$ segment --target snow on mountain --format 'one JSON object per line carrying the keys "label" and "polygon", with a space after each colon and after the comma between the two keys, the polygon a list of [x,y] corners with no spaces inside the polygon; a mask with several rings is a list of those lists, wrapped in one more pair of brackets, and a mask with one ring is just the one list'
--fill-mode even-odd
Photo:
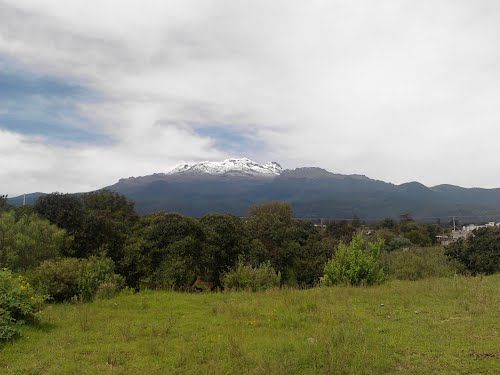
{"label": "snow on mountain", "polygon": [[192,163],[180,164],[167,173],[168,175],[179,174],[197,174],[220,175],[253,176],[271,177],[279,175],[283,170],[279,164],[275,162],[269,162],[265,164],[259,164],[247,158],[237,158],[233,159],[229,159],[219,162],[207,161],[196,163]]}

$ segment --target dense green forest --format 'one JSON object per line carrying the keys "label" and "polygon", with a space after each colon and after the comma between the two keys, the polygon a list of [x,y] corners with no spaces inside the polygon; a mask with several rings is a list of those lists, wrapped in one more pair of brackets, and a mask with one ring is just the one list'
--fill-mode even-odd
{"label": "dense green forest", "polygon": [[[4,293],[0,302],[2,327],[11,327],[17,321],[30,321],[43,301],[54,302],[76,300],[91,300],[97,297],[111,297],[124,288],[136,291],[154,289],[186,291],[259,290],[275,287],[309,288],[314,286],[339,284],[356,285],[378,284],[389,278],[416,279],[427,276],[447,276],[458,272],[479,273],[493,273],[499,270],[499,230],[483,231],[471,241],[456,243],[445,251],[436,245],[436,236],[448,229],[436,224],[422,224],[409,220],[399,222],[389,219],[369,226],[358,219],[329,223],[325,226],[295,219],[290,203],[272,202],[250,207],[245,218],[215,213],[196,218],[173,213],[159,212],[143,216],[136,214],[134,203],[117,193],[104,190],[81,195],[56,193],[40,196],[34,205],[16,208],[9,206],[4,195],[0,201],[0,285]],[[27,298],[24,312],[13,308],[23,296]],[[4,338],[14,336],[16,331],[5,328]]]}
{"label": "dense green forest", "polygon": [[384,240],[384,249],[393,250],[415,246],[429,246],[435,244],[437,234],[444,230],[440,226],[411,222],[397,223],[388,219],[371,228],[357,219],[330,223],[324,228],[308,221],[295,220],[290,205],[284,202],[271,202],[251,207],[246,218],[222,214],[209,214],[198,219],[173,213],[160,212],[140,217],[134,210],[134,204],[119,194],[105,190],[79,196],[58,193],[41,196],[34,205],[8,210],[5,204],[1,218],[2,231],[4,239],[0,255],[1,265],[17,272],[25,272],[39,268],[43,261],[61,262],[66,258],[88,259],[92,257],[108,258],[113,261],[116,273],[122,276],[128,287],[168,288],[190,290],[196,280],[203,280],[211,289],[222,288],[222,276],[241,262],[255,268],[267,262],[281,277],[280,283],[292,286],[307,287],[316,285],[323,274],[324,265],[340,242],[348,244],[356,233],[363,230],[373,240]]}

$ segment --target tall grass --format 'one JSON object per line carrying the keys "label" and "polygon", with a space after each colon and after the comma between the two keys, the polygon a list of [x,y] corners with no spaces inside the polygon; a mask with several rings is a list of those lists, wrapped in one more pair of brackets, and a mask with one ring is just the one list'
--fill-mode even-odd
{"label": "tall grass", "polygon": [[445,255],[443,247],[426,247],[413,249],[388,252],[384,252],[381,257],[381,261],[386,275],[390,278],[402,280],[417,280],[432,277],[447,277],[455,275],[460,269],[459,263],[451,260]]}
{"label": "tall grass", "polygon": [[392,281],[372,287],[334,287],[305,290],[284,289],[253,293],[243,292],[192,294],[147,291],[136,294],[123,294],[108,300],[99,300],[81,305],[64,304],[47,306],[42,320],[51,323],[44,327],[23,326],[24,337],[0,349],[0,373],[13,374],[317,374],[432,374],[436,373],[465,374],[498,374],[500,369],[500,334],[498,328],[500,289],[500,274],[481,278],[462,277],[434,278],[416,281]]}

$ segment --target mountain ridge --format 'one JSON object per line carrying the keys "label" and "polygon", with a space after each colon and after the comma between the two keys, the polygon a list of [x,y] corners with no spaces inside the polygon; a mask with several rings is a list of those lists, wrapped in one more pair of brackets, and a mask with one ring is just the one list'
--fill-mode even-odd
{"label": "mountain ridge", "polygon": [[[320,218],[346,218],[356,216],[367,220],[388,217],[396,218],[405,213],[411,213],[415,218],[426,217],[447,218],[453,216],[500,217],[500,189],[465,188],[453,185],[440,185],[429,187],[415,181],[398,185],[355,174],[351,175],[337,174],[318,167],[301,167],[293,169],[283,169],[279,163],[273,162],[260,164],[245,158],[235,158],[217,162],[185,163],[168,171],[145,176],[124,178],[105,188],[124,195],[135,202],[138,212],[145,214],[157,211],[173,211],[192,216],[202,216],[210,212],[220,212],[244,216],[251,205],[274,200],[291,202],[297,217]],[[8,199],[12,203],[19,204],[23,200],[21,196]]]}

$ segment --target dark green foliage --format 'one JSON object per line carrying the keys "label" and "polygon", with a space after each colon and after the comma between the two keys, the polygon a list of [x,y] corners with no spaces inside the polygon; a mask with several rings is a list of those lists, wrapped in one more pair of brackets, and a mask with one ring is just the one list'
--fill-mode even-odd
{"label": "dark green foliage", "polygon": [[210,214],[203,217],[200,221],[201,226],[204,233],[204,242],[203,251],[206,261],[205,265],[206,269],[206,273],[205,277],[207,281],[211,282],[214,287],[222,287],[221,279],[221,275],[226,272],[235,265],[240,255],[244,254],[248,251],[249,245],[244,226],[242,220],[234,216],[219,214]]}
{"label": "dark green foliage", "polygon": [[385,219],[376,226],[376,237],[385,241],[385,250],[390,251],[407,248],[414,246],[429,246],[437,244],[437,240],[436,236],[444,232],[443,228],[435,224],[420,224],[414,221],[403,221],[399,224],[391,219]]}
{"label": "dark green foliage", "polygon": [[[105,274],[117,272],[125,278],[127,286],[137,289],[142,288],[188,290],[199,289],[200,284],[205,289],[219,289],[223,287],[222,276],[236,266],[238,258],[243,257],[250,267],[257,269],[261,264],[269,262],[270,266],[279,273],[281,285],[307,287],[318,284],[324,272],[325,265],[339,242],[349,242],[357,232],[385,240],[387,251],[409,247],[413,243],[427,245],[432,243],[439,228],[410,222],[398,223],[388,219],[378,225],[375,234],[356,217],[351,221],[331,222],[325,230],[307,221],[295,220],[291,204],[284,202],[270,202],[250,207],[248,219],[222,214],[209,214],[200,219],[192,218],[172,213],[157,213],[139,218],[134,209],[134,204],[119,194],[104,190],[81,195],[52,194],[40,197],[35,206],[35,210],[72,234],[74,240],[70,251],[64,250],[49,257],[70,255],[83,259],[96,256],[110,258],[116,266],[113,272],[104,267]],[[51,274],[47,278],[47,283],[55,300],[66,300],[77,294],[89,300],[97,288],[106,289],[105,294],[114,290],[113,281],[106,287],[93,283],[86,292],[81,281],[82,263],[75,260],[60,260],[61,264],[48,262],[36,272]],[[63,271],[58,276],[56,270],[60,266]]]}
{"label": "dark green foliage", "polygon": [[389,251],[393,251],[403,249],[408,249],[414,246],[413,245],[413,244],[408,238],[400,236],[395,236],[397,237],[394,237],[385,244],[384,250]]}
{"label": "dark green foliage", "polygon": [[80,231],[84,215],[83,203],[80,197],[72,194],[53,193],[45,195],[39,197],[35,203],[34,208],[35,212],[61,228],[66,230],[70,235],[75,235]]}
{"label": "dark green foliage", "polygon": [[413,221],[407,221],[401,223],[399,229],[401,235],[411,241],[413,244],[421,246],[428,246],[432,244],[434,240],[429,237],[429,233],[425,226],[420,225]]}
{"label": "dark green foliage", "polygon": [[292,242],[297,239],[296,229],[294,224],[292,206],[285,202],[271,202],[260,205],[251,207],[249,211],[249,217],[247,223],[248,232],[250,237],[259,241],[264,246],[258,246],[258,253],[251,254],[254,258],[257,264],[268,261],[270,261],[272,266],[282,274],[286,273],[292,264],[292,250],[295,248]]}
{"label": "dark green foliage", "polygon": [[[322,275],[323,268],[337,242],[328,230],[324,234],[319,232],[311,222],[295,220],[291,206],[287,203],[281,202],[273,202],[255,206],[251,208],[247,224],[248,235],[251,239],[250,244],[249,259],[254,266],[270,261],[272,266],[281,274],[281,282],[286,285],[303,287],[315,285]],[[344,232],[338,233],[336,238],[341,238]],[[332,225],[329,230],[334,230]]]}
{"label": "dark green foliage", "polygon": [[9,205],[7,200],[8,196],[6,195],[0,195],[0,212],[5,211],[9,209],[10,209],[10,205]]}
{"label": "dark green foliage", "polygon": [[500,228],[482,228],[475,231],[472,236],[465,240],[460,240],[452,244],[447,248],[446,253],[449,257],[456,260],[461,263],[466,271],[475,274],[492,274],[500,271]]}
{"label": "dark green foliage", "polygon": [[344,221],[339,221],[328,223],[326,228],[326,232],[335,240],[339,242],[348,243],[351,241],[359,226],[355,223],[342,220]]}
{"label": "dark green foliage", "polygon": [[10,340],[20,335],[16,325],[27,323],[32,323],[37,320],[37,316],[42,307],[44,299],[43,297],[35,293],[33,289],[30,285],[22,276],[13,274],[12,272],[6,269],[0,269],[0,342]]}
{"label": "dark green foliage", "polygon": [[91,257],[87,259],[68,258],[46,261],[29,273],[29,278],[36,289],[54,301],[67,301],[75,297],[81,298],[83,300],[91,300],[99,289],[104,284],[113,284],[118,290],[123,284],[122,278],[114,273],[114,265],[112,260],[108,258]]}
{"label": "dark green foliage", "polygon": [[123,260],[120,266],[122,270],[126,270],[130,273],[126,280],[130,286],[137,287],[142,283],[151,288],[171,287],[179,289],[189,289],[199,275],[205,271],[209,257],[202,253],[204,234],[199,221],[195,219],[176,214],[156,213],[142,218],[134,234],[126,245]]}
{"label": "dark green foliage", "polygon": [[28,276],[35,289],[41,293],[48,296],[52,301],[67,301],[79,294],[79,287],[78,285],[82,259],[74,258],[61,258],[63,259],[46,261],[34,270],[28,273]]}
{"label": "dark green foliage", "polygon": [[332,252],[336,245],[336,242],[330,238],[319,238],[319,235],[314,235],[305,244],[297,249],[298,250],[294,255],[293,270],[297,286],[302,287],[309,287],[317,285],[323,275],[324,266],[331,256]]}
{"label": "dark green foliage", "polygon": [[53,223],[66,230],[74,237],[74,244],[70,251],[64,254],[83,258],[96,255],[104,254],[117,262],[124,256],[123,247],[134,226],[138,219],[138,215],[134,212],[134,204],[121,195],[110,191],[102,190],[96,192],[80,195],[53,193],[39,197],[34,206],[35,211]]}
{"label": "dark green foliage", "polygon": [[137,221],[138,217],[134,210],[134,204],[121,195],[113,192],[103,190],[86,194],[82,197],[85,212],[80,231],[75,235],[76,255],[82,257],[86,257],[90,255],[104,254],[117,262],[124,256],[123,252],[123,248],[126,241],[131,232],[134,225]]}
{"label": "dark green foliage", "polygon": [[386,218],[379,223],[378,227],[380,228],[384,228],[390,230],[394,230],[397,228],[397,224],[394,220],[390,218]]}

